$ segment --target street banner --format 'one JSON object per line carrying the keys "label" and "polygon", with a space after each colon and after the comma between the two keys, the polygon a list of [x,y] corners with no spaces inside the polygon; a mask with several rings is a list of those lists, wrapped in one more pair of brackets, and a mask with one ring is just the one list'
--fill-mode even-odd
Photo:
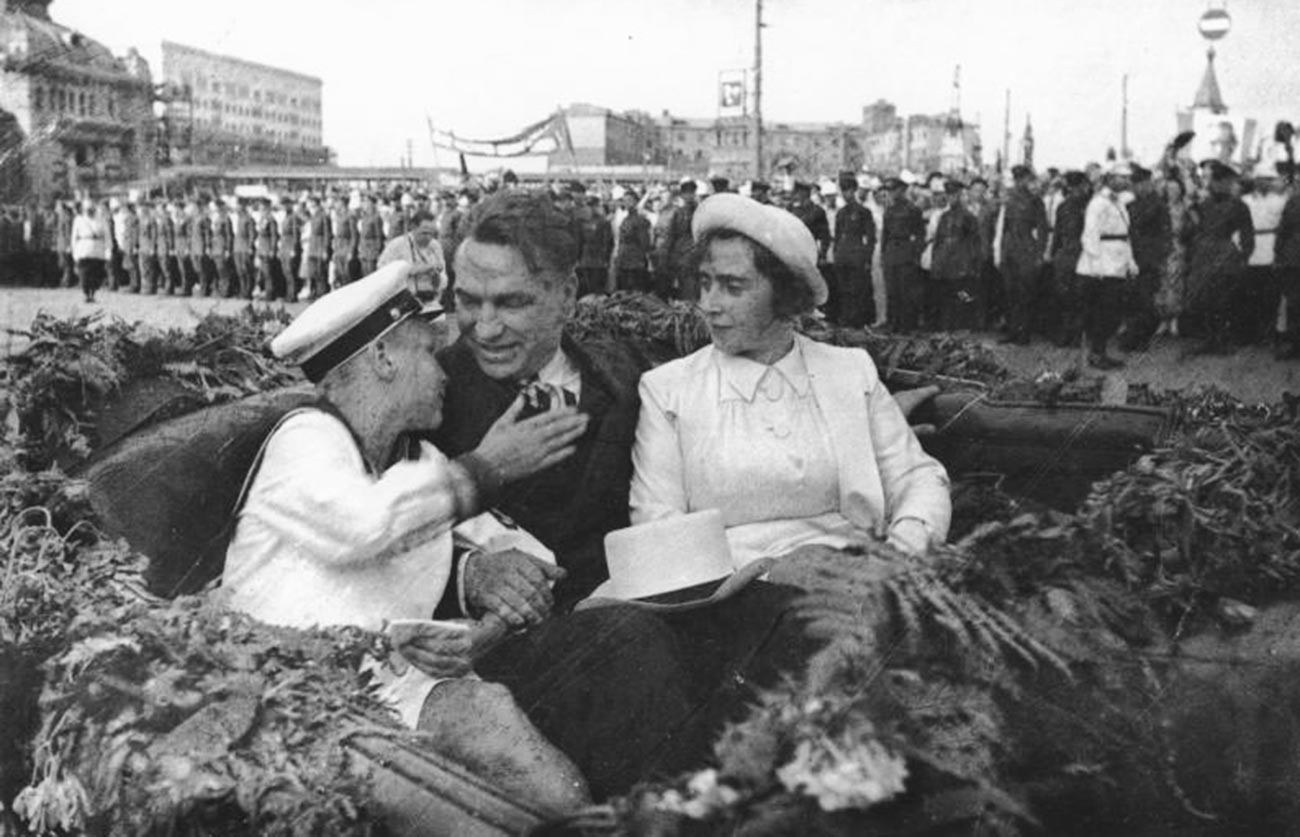
{"label": "street banner", "polygon": [[436,130],[430,119],[429,126],[431,142],[435,148],[450,150],[462,155],[494,157],[513,157],[550,153],[563,150],[573,153],[572,139],[569,134],[566,117],[561,110],[552,115],[532,124],[512,136],[491,140],[469,139],[457,136],[452,132]]}
{"label": "street banner", "polygon": [[734,117],[747,115],[747,95],[746,72],[742,70],[729,70],[719,73],[719,83],[718,112],[720,117]]}

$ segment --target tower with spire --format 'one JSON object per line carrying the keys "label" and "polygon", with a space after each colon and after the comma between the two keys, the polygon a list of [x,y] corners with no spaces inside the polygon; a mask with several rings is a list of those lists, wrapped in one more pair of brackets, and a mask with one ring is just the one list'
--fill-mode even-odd
{"label": "tower with spire", "polygon": [[1214,61],[1216,53],[1212,43],[1207,50],[1207,60],[1206,67],[1192,104],[1193,109],[1207,110],[1214,115],[1223,114],[1227,112],[1215,71]]}

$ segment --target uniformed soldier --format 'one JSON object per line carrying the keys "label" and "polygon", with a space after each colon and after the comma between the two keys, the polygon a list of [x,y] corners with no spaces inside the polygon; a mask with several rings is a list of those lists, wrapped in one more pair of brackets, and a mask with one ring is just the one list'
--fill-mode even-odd
{"label": "uniformed soldier", "polygon": [[1087,207],[1081,242],[1081,255],[1076,269],[1081,281],[1083,309],[1083,325],[1091,366],[1105,370],[1122,367],[1124,362],[1107,354],[1108,341],[1114,334],[1121,320],[1125,298],[1129,295],[1128,286],[1138,275],[1138,267],[1133,257],[1130,238],[1130,219],[1121,197],[1128,187],[1129,168],[1122,164],[1112,169],[1103,179],[1101,188],[1091,199]]}
{"label": "uniformed soldier", "polygon": [[192,276],[196,283],[188,290],[210,297],[215,281],[215,267],[209,257],[209,250],[211,234],[211,223],[208,216],[206,200],[201,199],[189,205],[189,256]]}
{"label": "uniformed soldier", "polygon": [[871,211],[858,200],[858,179],[850,172],[840,173],[838,186],[846,204],[835,214],[833,250],[832,257],[838,307],[834,314],[839,324],[859,329],[875,322],[876,314],[871,278],[871,264],[876,242],[876,223]]}
{"label": "uniformed soldier", "polygon": [[262,200],[259,205],[255,221],[254,259],[257,278],[257,286],[253,297],[260,299],[275,299],[280,295],[276,293],[275,268],[278,256],[278,225],[271,212],[271,200]]}
{"label": "uniformed soldier", "polygon": [[652,291],[650,268],[650,256],[652,249],[652,234],[650,221],[639,209],[638,196],[634,190],[628,188],[621,199],[625,212],[618,229],[616,253],[616,289],[648,293]]}
{"label": "uniformed soldier", "polygon": [[688,266],[689,258],[694,241],[691,230],[691,223],[698,204],[696,198],[697,186],[693,179],[685,179],[679,185],[678,196],[668,221],[658,254],[658,263],[662,276],[657,279],[657,289],[661,295],[693,302],[698,299],[697,279]]}
{"label": "uniformed soldier", "polygon": [[1205,198],[1195,207],[1196,218],[1190,254],[1186,289],[1187,309],[1205,316],[1208,332],[1207,339],[1197,352],[1217,354],[1227,352],[1232,298],[1244,278],[1247,263],[1255,247],[1254,225],[1249,209],[1237,194],[1239,175],[1233,168],[1212,160],[1209,166],[1210,178]]}
{"label": "uniformed soldier", "polygon": [[1003,341],[1027,345],[1030,339],[1031,306],[1038,293],[1040,272],[1047,243],[1048,227],[1044,203],[1034,189],[1035,177],[1029,166],[1017,165],[1012,168],[1013,187],[1009,192],[998,219],[995,234],[997,263],[1002,273],[1006,292],[1007,333]]}
{"label": "uniformed soldier", "polygon": [[232,257],[234,272],[238,282],[238,294],[244,299],[252,299],[254,286],[257,278],[254,263],[255,225],[246,202],[240,201],[232,221]]}
{"label": "uniformed soldier", "polygon": [[345,285],[353,281],[353,262],[356,258],[357,230],[355,220],[344,198],[334,194],[329,201],[329,217],[331,233],[331,267],[336,286]]}
{"label": "uniformed soldier", "polygon": [[974,330],[982,327],[984,316],[984,303],[980,279],[983,261],[983,252],[978,219],[964,203],[964,185],[952,178],[943,183],[946,204],[937,217],[932,247],[931,276],[936,290],[937,326],[943,331]]}
{"label": "uniformed soldier", "polygon": [[881,234],[881,256],[886,292],[886,307],[889,328],[898,331],[913,331],[919,327],[923,289],[920,271],[920,256],[925,245],[926,224],[920,209],[906,197],[907,184],[899,178],[891,178],[884,184],[886,205],[884,210]]}
{"label": "uniformed soldier", "polygon": [[1057,342],[1062,348],[1077,347],[1082,336],[1083,320],[1082,296],[1077,267],[1082,250],[1082,237],[1087,207],[1092,195],[1091,181],[1083,171],[1072,170],[1065,173],[1063,177],[1065,192],[1054,219],[1051,255],[1053,279],[1053,297],[1059,312]]}
{"label": "uniformed soldier", "polygon": [[361,275],[369,275],[375,271],[377,262],[386,242],[382,217],[379,213],[374,196],[369,195],[364,198],[362,211],[356,222],[356,255],[359,263]]}
{"label": "uniformed soldier", "polygon": [[180,281],[176,286],[174,292],[182,296],[190,296],[199,278],[193,274],[190,247],[193,218],[183,201],[178,200],[173,204],[172,217],[175,233],[175,253]]}
{"label": "uniformed soldier", "polygon": [[579,296],[604,292],[609,271],[610,259],[614,248],[613,229],[604,211],[600,198],[594,195],[588,198],[586,212],[579,218],[579,232],[580,254],[576,269],[579,283]]}
{"label": "uniformed soldier", "polygon": [[173,206],[164,201],[159,201],[157,213],[159,228],[159,257],[161,269],[162,292],[167,295],[175,294],[183,285],[178,246],[178,214]]}
{"label": "uniformed soldier", "polygon": [[154,211],[147,202],[140,206],[138,217],[138,236],[137,255],[139,268],[135,283],[129,289],[136,294],[142,290],[148,294],[156,293],[158,266],[157,256],[158,246],[158,226]]}
{"label": "uniformed soldier", "polygon": [[72,228],[75,217],[73,210],[66,202],[56,200],[53,205],[56,217],[56,249],[59,262],[60,286],[64,288],[72,288],[76,283],[75,268],[72,253]]}
{"label": "uniformed soldier", "polygon": [[234,234],[233,225],[226,205],[223,200],[216,200],[215,211],[211,218],[210,256],[214,264],[217,277],[217,293],[219,297],[230,297],[235,295],[237,288],[233,260],[233,244]]}
{"label": "uniformed soldier", "polygon": [[1300,358],[1300,190],[1294,181],[1295,166],[1288,162],[1277,163],[1278,172],[1285,182],[1285,203],[1276,229],[1275,246],[1275,262],[1279,276],[1279,282],[1286,309],[1286,329],[1276,355],[1279,360]]}
{"label": "uniformed soldier", "polygon": [[328,292],[326,264],[331,234],[329,218],[319,199],[312,197],[308,199],[308,214],[301,231],[302,252],[299,275],[304,284],[297,295],[299,300],[319,298]]}
{"label": "uniformed soldier", "polygon": [[140,276],[138,258],[141,220],[134,204],[126,201],[114,213],[114,225],[115,263],[109,290],[115,290],[119,287],[125,287],[129,292],[138,293],[140,289]]}
{"label": "uniformed soldier", "polygon": [[1243,189],[1243,200],[1249,209],[1255,233],[1255,246],[1249,258],[1241,291],[1233,306],[1237,314],[1236,337],[1247,342],[1256,342],[1273,337],[1280,296],[1280,289],[1275,271],[1275,246],[1277,229],[1286,200],[1279,187],[1278,179],[1270,171],[1260,170],[1252,180],[1252,187],[1248,192]]}
{"label": "uniformed soldier", "polygon": [[293,202],[286,197],[282,202],[281,213],[277,220],[277,231],[279,276],[280,282],[269,294],[272,299],[282,295],[285,300],[292,301],[297,297],[299,286],[297,277],[300,269],[302,220]]}
{"label": "uniformed soldier", "polygon": [[1164,194],[1153,181],[1151,171],[1139,165],[1131,165],[1131,182],[1134,196],[1127,206],[1130,223],[1130,244],[1138,271],[1135,281],[1129,284],[1130,295],[1126,302],[1121,348],[1127,351],[1133,351],[1148,345],[1159,323],[1155,302],[1156,295],[1163,283],[1163,273],[1172,245],[1171,216]]}

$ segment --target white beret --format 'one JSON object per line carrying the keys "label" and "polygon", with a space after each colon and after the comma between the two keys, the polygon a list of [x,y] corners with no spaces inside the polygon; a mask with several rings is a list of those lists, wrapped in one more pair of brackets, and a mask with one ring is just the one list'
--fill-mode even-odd
{"label": "white beret", "polygon": [[828,299],[828,288],[817,266],[817,245],[806,225],[792,213],[778,207],[763,204],[738,194],[721,193],[710,197],[699,205],[692,219],[692,234],[697,241],[710,231],[718,229],[732,230],[748,237],[766,247],[812,289],[814,305],[823,305]]}
{"label": "white beret", "polygon": [[270,349],[275,357],[301,366],[309,381],[318,382],[329,371],[345,362],[401,322],[414,315],[426,316],[439,313],[440,309],[423,304],[413,291],[409,278],[411,264],[398,260],[361,279],[326,294],[304,310],[281,332],[271,340]]}

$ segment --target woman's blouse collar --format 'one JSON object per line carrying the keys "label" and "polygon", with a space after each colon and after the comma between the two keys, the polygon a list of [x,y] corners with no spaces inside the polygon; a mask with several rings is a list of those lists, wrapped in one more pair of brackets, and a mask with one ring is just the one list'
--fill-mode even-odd
{"label": "woman's blouse collar", "polygon": [[739,400],[754,402],[760,387],[769,375],[779,376],[798,397],[805,397],[811,389],[811,378],[805,362],[800,341],[796,339],[791,351],[771,365],[763,364],[745,357],[727,354],[715,348],[713,352],[714,361],[720,373],[722,384],[719,401]]}

